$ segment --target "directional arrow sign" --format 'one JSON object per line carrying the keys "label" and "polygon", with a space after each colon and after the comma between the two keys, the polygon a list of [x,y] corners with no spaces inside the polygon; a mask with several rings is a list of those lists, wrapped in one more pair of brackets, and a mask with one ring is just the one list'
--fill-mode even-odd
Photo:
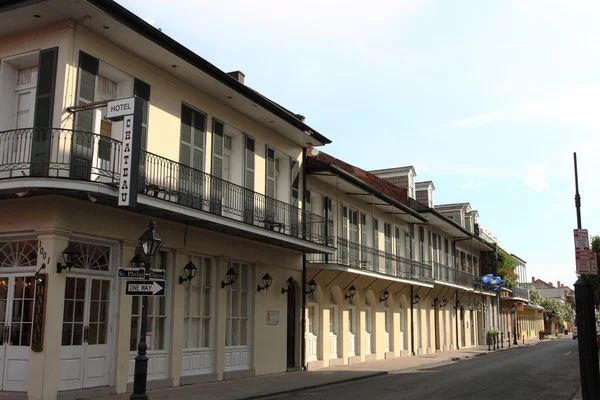
{"label": "directional arrow sign", "polygon": [[149,278],[153,280],[164,280],[166,279],[165,270],[163,269],[151,269],[149,274]]}
{"label": "directional arrow sign", "polygon": [[165,291],[166,281],[162,280],[150,281],[149,279],[144,281],[126,281],[126,295],[135,296],[135,295],[158,296],[165,296]]}
{"label": "directional arrow sign", "polygon": [[118,277],[120,278],[141,279],[145,279],[145,269],[143,268],[119,268],[118,271]]}

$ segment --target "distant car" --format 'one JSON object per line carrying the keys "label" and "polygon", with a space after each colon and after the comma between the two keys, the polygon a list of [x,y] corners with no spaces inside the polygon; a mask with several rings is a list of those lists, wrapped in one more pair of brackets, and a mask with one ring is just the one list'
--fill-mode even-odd
{"label": "distant car", "polygon": [[574,340],[578,338],[578,331],[576,326],[574,326],[572,332],[572,336]]}

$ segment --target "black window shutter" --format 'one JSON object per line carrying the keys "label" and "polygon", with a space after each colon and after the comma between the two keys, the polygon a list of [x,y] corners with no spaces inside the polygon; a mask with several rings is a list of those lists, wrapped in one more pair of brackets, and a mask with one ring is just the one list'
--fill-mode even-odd
{"label": "black window shutter", "polygon": [[275,150],[266,145],[266,196],[273,198],[277,197],[276,196],[275,189]]}
{"label": "black window shutter", "polygon": [[292,204],[294,207],[298,207],[299,193],[299,165],[297,161],[292,159],[291,161],[292,165],[291,172],[292,187],[291,189],[292,193],[291,198],[292,196]]}
{"label": "black window shutter", "polygon": [[137,78],[134,78],[134,96],[140,97],[143,101],[142,118],[142,125],[141,150],[147,150],[148,124],[148,119],[150,96],[150,85],[144,82]]}
{"label": "black window shutter", "polygon": [[54,100],[57,65],[58,47],[46,49],[40,51],[39,59],[37,89],[35,104],[34,123],[34,128],[52,128],[53,122],[53,108]]}
{"label": "black window shutter", "polygon": [[246,135],[245,138],[245,188],[253,191],[255,182],[255,142],[254,138]]}
{"label": "black window shutter", "polygon": [[[79,59],[79,82],[77,92],[77,105],[93,102],[94,101],[96,77],[98,73],[99,65],[99,60],[80,50]],[[91,132],[93,131],[93,110],[88,110],[86,111],[80,111],[75,114],[75,120],[74,125],[76,130]]]}

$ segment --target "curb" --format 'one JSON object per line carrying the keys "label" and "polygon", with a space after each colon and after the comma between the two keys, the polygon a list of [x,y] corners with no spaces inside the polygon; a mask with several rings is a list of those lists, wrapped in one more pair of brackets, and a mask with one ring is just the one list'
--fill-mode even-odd
{"label": "curb", "polygon": [[280,391],[264,394],[253,395],[248,397],[243,397],[238,400],[249,400],[264,399],[277,396],[303,391],[314,389],[322,387],[329,386],[372,378],[381,376],[388,375],[389,371],[383,371],[379,372],[375,372],[367,375],[349,378],[333,382],[322,383]]}

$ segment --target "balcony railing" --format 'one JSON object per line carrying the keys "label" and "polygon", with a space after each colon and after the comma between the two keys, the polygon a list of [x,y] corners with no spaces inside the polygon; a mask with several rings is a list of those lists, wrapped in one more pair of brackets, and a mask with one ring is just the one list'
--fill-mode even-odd
{"label": "balcony railing", "polygon": [[412,260],[353,242],[343,238],[337,237],[335,241],[337,249],[335,253],[330,255],[318,254],[313,254],[307,255],[307,261],[313,263],[325,263],[336,264],[351,267],[356,269],[379,273],[403,279],[412,279],[426,281],[431,281],[432,273],[431,266]]}
{"label": "balcony railing", "polygon": [[434,273],[434,279],[436,280],[454,284],[471,287],[474,285],[476,277],[471,273],[447,266],[437,262],[432,262]]}
{"label": "balcony railing", "polygon": [[[332,232],[333,222],[317,215],[203,172],[149,152],[142,151],[140,157],[139,192],[162,200],[218,215],[290,236],[296,237],[320,244],[331,244],[326,232]],[[61,129],[35,129],[31,128],[0,132],[0,179],[17,178],[28,176],[61,178],[90,181],[117,186],[120,178],[122,142],[89,132]]]}
{"label": "balcony railing", "polygon": [[529,300],[529,291],[526,289],[519,287],[515,287],[510,289],[512,292],[511,296],[516,298],[520,298],[524,299]]}

